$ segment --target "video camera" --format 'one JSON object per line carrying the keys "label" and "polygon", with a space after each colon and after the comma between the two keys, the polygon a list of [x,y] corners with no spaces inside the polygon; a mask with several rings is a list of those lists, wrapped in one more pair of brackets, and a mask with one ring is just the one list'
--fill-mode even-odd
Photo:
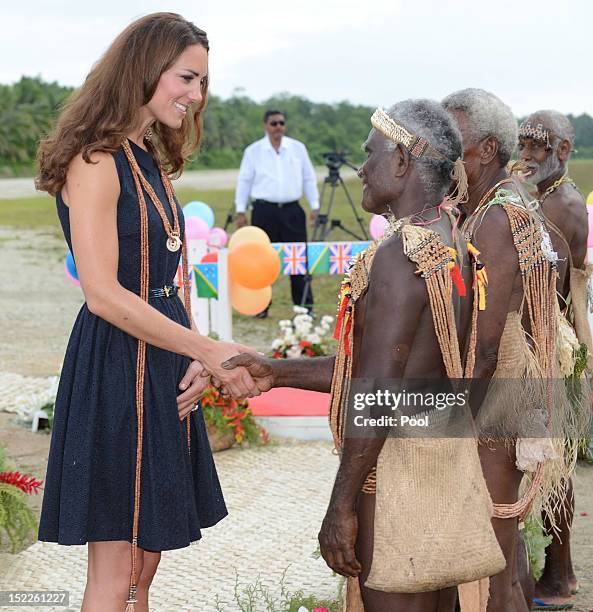
{"label": "video camera", "polygon": [[346,158],[347,152],[343,151],[332,151],[321,154],[325,160],[326,165],[330,170],[337,171],[344,164],[350,165]]}

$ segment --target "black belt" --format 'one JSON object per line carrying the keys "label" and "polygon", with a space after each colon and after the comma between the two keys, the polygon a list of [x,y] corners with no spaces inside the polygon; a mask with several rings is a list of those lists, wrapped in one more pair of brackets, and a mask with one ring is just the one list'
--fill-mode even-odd
{"label": "black belt", "polygon": [[299,201],[297,200],[283,203],[277,202],[272,202],[265,200],[261,199],[257,199],[255,200],[254,200],[253,204],[262,204],[275,206],[280,208],[291,205],[298,205]]}
{"label": "black belt", "polygon": [[179,288],[175,285],[167,285],[157,288],[149,289],[149,298],[162,298],[160,297],[171,298],[177,296]]}

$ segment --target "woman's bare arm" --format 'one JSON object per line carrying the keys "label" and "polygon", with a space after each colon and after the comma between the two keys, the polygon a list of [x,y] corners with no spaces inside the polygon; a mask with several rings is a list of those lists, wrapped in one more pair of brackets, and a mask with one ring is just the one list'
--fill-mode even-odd
{"label": "woman's bare arm", "polygon": [[233,343],[218,342],[190,330],[166,317],[135,294],[122,286],[117,279],[119,245],[117,231],[117,204],[120,193],[120,187],[114,160],[110,154],[100,153],[94,155],[91,164],[86,163],[79,154],[73,161],[69,168],[63,196],[69,207],[73,251],[81,284],[89,310],[98,316],[133,336],[160,348],[182,354],[199,361],[236,396],[255,395],[259,393],[251,377],[245,369],[225,370],[219,365],[231,356],[249,349]]}

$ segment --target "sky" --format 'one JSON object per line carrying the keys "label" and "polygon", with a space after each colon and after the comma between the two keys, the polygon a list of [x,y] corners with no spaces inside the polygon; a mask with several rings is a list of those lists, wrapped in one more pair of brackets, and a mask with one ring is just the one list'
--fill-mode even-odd
{"label": "sky", "polygon": [[518,117],[542,108],[552,108],[565,113],[593,113],[593,3],[589,0],[521,0],[356,0],[303,0],[288,2],[261,0],[173,0],[166,2],[151,0],[101,0],[91,3],[68,0],[31,0],[25,3],[2,1],[0,11],[3,29],[0,41],[0,83],[15,83],[23,74],[74,86],[80,85],[91,67],[122,29],[136,18],[154,11],[176,11],[208,33],[210,44],[210,92],[225,98],[238,89],[259,102],[280,91],[300,95],[317,102],[347,101],[374,106],[388,106],[402,99],[423,97],[440,100],[450,92],[470,86],[491,90],[510,106]]}

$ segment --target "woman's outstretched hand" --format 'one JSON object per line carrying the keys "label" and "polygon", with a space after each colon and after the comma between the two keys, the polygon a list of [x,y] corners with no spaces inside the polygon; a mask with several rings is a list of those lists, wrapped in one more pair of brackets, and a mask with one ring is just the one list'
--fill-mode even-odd
{"label": "woman's outstretched hand", "polygon": [[222,364],[237,354],[246,353],[258,354],[255,350],[240,344],[229,342],[215,341],[210,349],[206,351],[201,359],[204,368],[215,380],[218,386],[223,386],[233,398],[240,399],[258,396],[261,392],[258,386],[249,372],[245,367],[239,367],[231,369],[224,368]]}
{"label": "woman's outstretched hand", "polygon": [[274,386],[274,373],[271,364],[271,360],[258,353],[251,352],[239,354],[233,357],[222,364],[223,368],[230,371],[234,368],[242,367],[246,368],[251,376],[254,380],[260,392],[266,392]]}

